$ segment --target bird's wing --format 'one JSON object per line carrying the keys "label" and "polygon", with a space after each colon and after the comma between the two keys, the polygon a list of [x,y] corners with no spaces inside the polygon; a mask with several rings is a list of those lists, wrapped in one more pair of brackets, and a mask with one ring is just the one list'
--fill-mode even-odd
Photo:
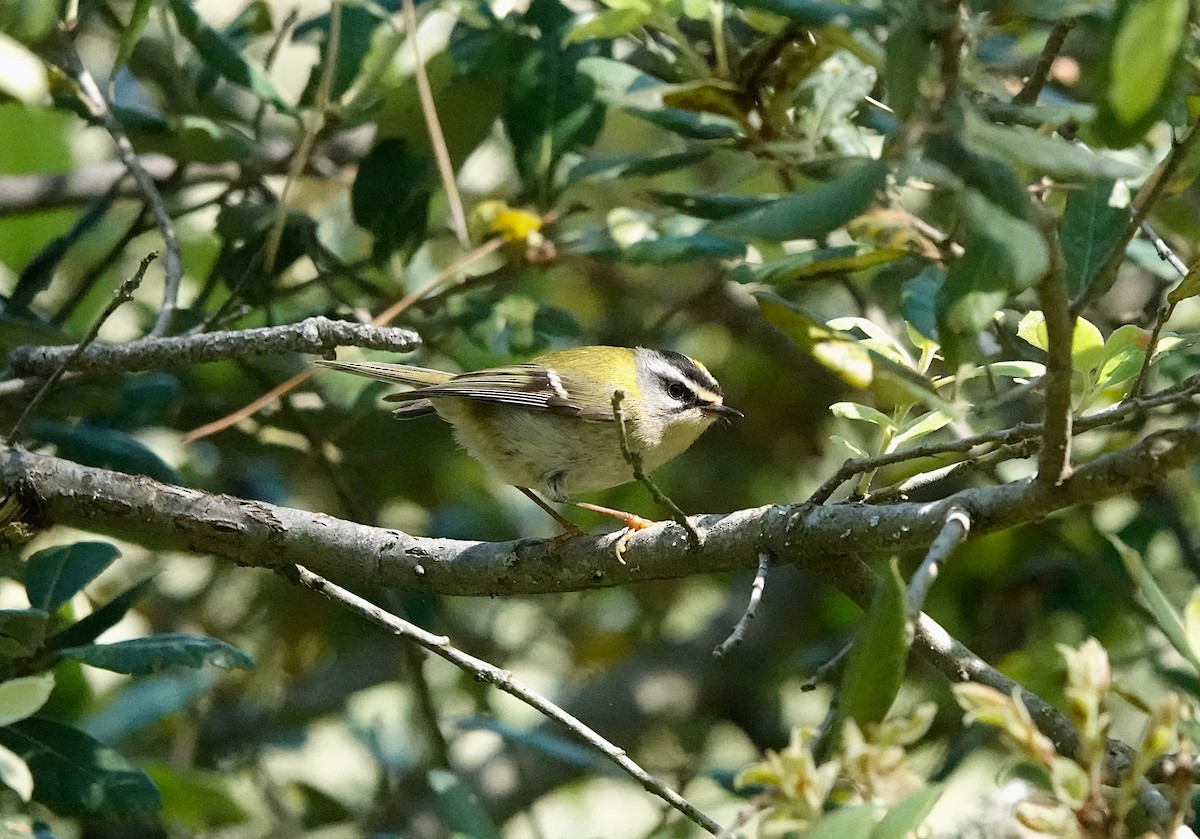
{"label": "bird's wing", "polygon": [[594,406],[579,389],[573,388],[571,380],[551,368],[533,364],[521,364],[469,372],[455,376],[448,381],[384,397],[386,401],[404,402],[427,401],[439,398],[461,398],[547,411],[593,420],[612,420],[611,408]]}
{"label": "bird's wing", "polygon": [[317,365],[377,380],[404,384],[419,388],[435,385],[450,381],[455,375],[443,371],[409,365],[369,362],[349,362],[321,359],[317,359],[312,362]]}

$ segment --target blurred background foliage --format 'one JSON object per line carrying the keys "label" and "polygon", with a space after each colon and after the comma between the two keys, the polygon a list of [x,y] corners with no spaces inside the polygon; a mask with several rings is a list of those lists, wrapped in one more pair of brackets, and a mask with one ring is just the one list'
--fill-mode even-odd
{"label": "blurred background foliage", "polygon": [[[4,347],[77,341],[160,236],[145,198],[113,164],[113,138],[82,106],[72,55],[98,79],[119,125],[151,166],[181,242],[185,275],[172,333],[375,315],[408,293],[423,295],[397,321],[421,333],[419,364],[469,370],[580,343],[671,347],[703,360],[746,420],[711,432],[655,478],[685,511],[716,512],[802,501],[847,458],[1039,420],[1045,334],[1032,288],[1061,255],[1068,292],[1087,306],[1074,346],[1076,411],[1097,411],[1127,398],[1167,293],[1182,278],[1142,236],[1119,249],[1131,191],[1144,195],[1197,113],[1196,10],[1185,0],[602,0],[446,0],[418,3],[416,39],[446,140],[430,141],[399,1],[2,0],[0,12],[0,339]],[[530,709],[268,573],[53,529],[5,555],[0,593],[0,758],[5,829],[24,836],[696,836],[699,832]],[[807,763],[803,726],[819,726],[838,687],[803,683],[856,633],[862,613],[840,593],[784,566],[774,571],[746,644],[718,663],[710,654],[742,612],[750,577],[739,573],[540,597],[471,600],[372,590],[372,599],[546,692],[725,824],[757,793],[778,832],[803,832],[833,803],[882,801],[917,788],[903,819],[871,832],[880,812],[844,808],[828,836],[902,836],[927,814],[936,830],[969,834],[987,792],[1020,781],[1054,800],[1022,823],[1053,835],[1125,835],[1121,818],[1086,822],[1094,789],[1053,758],[1000,698],[955,696],[927,664],[910,662],[895,708],[913,721],[842,744],[843,767],[868,766],[887,747],[905,747],[915,775],[886,789],[843,774],[840,795]],[[82,463],[427,535],[494,540],[555,534],[550,520],[463,455],[438,421],[397,424],[378,402],[386,386],[320,375],[257,415],[195,442],[183,435],[240,407],[306,366],[298,355],[65,382],[44,402],[19,442]],[[1198,697],[1193,635],[1169,637],[1200,572],[1194,468],[1137,493],[965,543],[937,581],[925,609],[999,670],[1062,707],[1104,704],[1115,735],[1137,745],[1148,718],[1175,738]],[[1184,152],[1147,218],[1186,265],[1196,256],[1198,155]],[[1196,291],[1185,284],[1173,295],[1145,392],[1181,381],[1195,371]],[[917,500],[1031,475],[1027,452],[906,489]],[[134,301],[104,323],[101,339],[118,342],[145,335],[163,302],[162,270],[155,266]],[[882,497],[948,461],[912,460],[854,480],[853,492]],[[1161,417],[1080,437],[1076,455],[1087,460],[1191,409],[1186,402]],[[435,161],[442,150],[456,173],[473,241],[462,241]],[[1081,646],[1073,677],[1057,649],[1091,637],[1106,647],[1117,676],[1100,679],[1102,651]],[[445,267],[496,235],[505,245],[430,290]],[[601,504],[656,514],[636,484],[601,494]],[[6,393],[0,415],[10,424],[27,396]],[[964,725],[961,706],[1011,737]],[[1106,278],[1102,260],[1116,246],[1124,258]]]}

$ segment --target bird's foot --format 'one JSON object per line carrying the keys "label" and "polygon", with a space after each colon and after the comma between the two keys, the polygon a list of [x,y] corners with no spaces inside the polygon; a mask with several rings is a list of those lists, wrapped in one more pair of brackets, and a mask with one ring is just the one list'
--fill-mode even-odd
{"label": "bird's foot", "polygon": [[630,541],[636,533],[658,523],[635,514],[585,502],[574,502],[575,506],[615,518],[625,525],[616,542],[614,548],[617,560],[622,564],[626,564],[623,557]]}

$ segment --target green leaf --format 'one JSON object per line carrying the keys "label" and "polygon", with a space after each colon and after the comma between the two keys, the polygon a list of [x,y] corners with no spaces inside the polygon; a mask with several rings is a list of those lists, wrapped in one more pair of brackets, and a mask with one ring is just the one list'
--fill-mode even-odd
{"label": "green leaf", "polygon": [[501,835],[474,793],[463,781],[449,771],[435,768],[428,773],[428,782],[436,797],[437,807],[448,830],[452,835],[466,839],[500,839]]}
{"label": "green leaf", "polygon": [[[1077,318],[1073,331],[1071,351],[1073,364],[1076,370],[1086,374],[1099,366],[1103,361],[1105,354],[1104,340],[1098,328],[1083,318]],[[1048,336],[1043,313],[1035,310],[1025,314],[1018,325],[1017,336],[1043,351],[1048,351]]]}
{"label": "green leaf", "polygon": [[890,807],[886,814],[870,834],[870,839],[903,839],[916,833],[944,791],[944,787],[939,784],[932,784],[916,791],[897,804]]}
{"label": "green leaf", "polygon": [[1018,125],[1006,126],[992,124],[970,109],[966,115],[964,141],[967,147],[977,153],[998,158],[1065,181],[1127,178],[1136,177],[1140,172],[1139,168],[1123,161],[1092,151],[1077,143],[1071,143],[1054,135],[1048,136],[1027,127]]}
{"label": "green leaf", "polygon": [[158,790],[162,798],[162,816],[164,820],[196,832],[209,832],[245,823],[249,816],[229,792],[230,777],[221,773],[194,769],[179,769],[162,764],[146,766],[146,773]]}
{"label": "green leaf", "polygon": [[1155,120],[1163,109],[1186,33],[1189,8],[1189,0],[1121,0],[1115,17],[1116,29],[1111,42],[1107,64],[1108,82],[1094,126],[1106,144],[1124,146],[1136,141]]}
{"label": "green leaf", "polygon": [[939,411],[934,411],[914,419],[903,426],[893,439],[893,446],[898,447],[904,444],[922,437],[941,429],[951,421],[950,417]]}
{"label": "green leaf", "polygon": [[802,26],[821,27],[829,24],[856,27],[882,26],[888,22],[884,10],[830,0],[733,0],[733,5],[742,8],[757,9],[782,16]]}
{"label": "green leaf", "polygon": [[1179,284],[1168,293],[1167,302],[1173,306],[1184,300],[1200,295],[1200,270],[1197,270],[1197,266],[1193,265],[1189,267],[1188,273]]}
{"label": "green leaf", "polygon": [[59,457],[89,466],[123,472],[132,475],[143,475],[165,483],[182,485],[186,482],[182,475],[166,463],[150,449],[127,432],[84,422],[74,424],[48,420],[38,420],[29,424],[29,435],[42,442],[55,444]]}
{"label": "green leaf", "polygon": [[893,429],[895,424],[892,418],[875,409],[868,406],[852,402],[838,402],[831,405],[829,409],[832,414],[840,417],[865,422],[876,425],[884,429]]}
{"label": "green leaf", "polygon": [[1116,243],[1129,220],[1127,208],[1109,204],[1116,184],[1112,181],[1100,180],[1086,185],[1083,189],[1069,192],[1060,224],[1060,240],[1064,255],[1066,280],[1069,294],[1075,298],[1086,289],[1105,259],[1112,246]]}
{"label": "green leaf", "polygon": [[1114,534],[1106,534],[1107,538],[1117,551],[1136,586],[1140,600],[1149,611],[1156,624],[1171,644],[1189,663],[1196,670],[1200,673],[1200,651],[1194,650],[1189,640],[1184,621],[1146,567],[1139,553]]}
{"label": "green leaf", "polygon": [[850,246],[812,250],[793,254],[757,265],[743,263],[729,273],[728,280],[745,283],[778,284],[800,281],[808,281],[847,274],[893,262],[907,255],[907,251],[894,249],[879,249],[866,246]]}
{"label": "green leaf", "polygon": [[127,64],[147,22],[154,0],[134,0],[128,24],[121,29],[121,35],[114,63],[113,76],[120,67],[121,68]]}
{"label": "green leaf", "polygon": [[409,253],[423,242],[427,226],[429,205],[437,180],[434,159],[425,153],[413,151],[403,139],[393,138],[380,141],[360,163],[351,192],[351,205],[355,222],[375,236],[372,257],[376,263],[381,263],[398,251]]}
{"label": "green leaf", "polygon": [[50,672],[13,679],[0,683],[0,726],[9,725],[17,721],[28,717],[35,713],[44,705],[55,685],[54,674]]}
{"label": "green leaf", "polygon": [[6,609],[0,611],[0,658],[16,658],[30,655],[42,647],[50,614],[41,609]]}
{"label": "green leaf", "polygon": [[0,745],[0,782],[16,792],[23,802],[30,802],[34,786],[34,779],[28,766],[23,759],[7,747]]}
{"label": "green leaf", "polygon": [[1200,587],[1196,587],[1193,592],[1184,610],[1184,619],[1185,635],[1188,645],[1196,658],[1200,658]]}
{"label": "green leaf", "polygon": [[132,734],[186,708],[193,707],[198,698],[212,689],[218,677],[212,669],[199,670],[174,670],[162,674],[129,681],[119,693],[80,726],[85,732],[103,742],[121,742]]}
{"label": "green leaf", "polygon": [[884,185],[888,169],[884,162],[871,159],[861,159],[849,163],[846,171],[841,176],[807,192],[783,196],[762,207],[721,221],[709,228],[716,232],[750,236],[772,241],[821,238],[866,211]]}
{"label": "green leaf", "polygon": [[43,804],[60,816],[71,817],[102,814],[111,819],[151,820],[160,809],[161,799],[151,780],[116,751],[107,747],[75,728],[49,719],[30,718],[0,729],[0,743],[18,755],[29,767],[35,780],[33,799]]}
{"label": "green leaf", "polygon": [[926,36],[923,9],[920,0],[892,0],[887,7],[889,13],[888,36],[885,45],[886,64],[883,79],[886,86],[888,103],[899,121],[905,121],[914,113],[921,96],[920,81],[930,57],[930,43]]}
{"label": "green leaf", "polygon": [[30,556],[25,565],[25,583],[31,606],[49,612],[54,612],[115,561],[121,552],[110,543],[88,541],[45,549]]}
{"label": "green leaf", "polygon": [[836,730],[840,731],[842,721],[852,718],[860,727],[883,720],[895,699],[902,682],[912,637],[904,584],[899,573],[897,562],[894,558],[882,576],[845,667],[837,710]]}
{"label": "green leaf", "polygon": [[812,827],[800,835],[805,839],[867,839],[875,828],[878,809],[872,804],[859,805],[842,807],[825,815]]}
{"label": "green leaf", "polygon": [[578,44],[593,39],[613,39],[622,36],[639,28],[651,17],[653,11],[648,4],[644,7],[631,7],[608,9],[580,25],[567,34],[565,44]]}
{"label": "green leaf", "polygon": [[118,622],[150,585],[152,578],[147,578],[126,590],[111,601],[93,612],[81,620],[67,627],[49,638],[45,642],[47,649],[54,650],[87,644]]}
{"label": "green leaf", "polygon": [[627,107],[628,113],[687,139],[710,141],[734,139],[740,132],[740,126],[736,121],[724,116],[709,113],[688,111],[680,108],[666,107],[650,109]]}
{"label": "green leaf", "polygon": [[774,199],[760,196],[689,193],[651,191],[651,196],[658,201],[692,217],[711,220],[724,219],[756,209],[768,204]]}
{"label": "green leaf", "polygon": [[936,343],[937,337],[937,301],[942,287],[945,281],[945,274],[935,266],[927,266],[918,275],[904,283],[901,289],[901,310],[905,321],[923,337]]}
{"label": "green leaf", "polygon": [[1063,756],[1056,756],[1050,768],[1050,775],[1052,791],[1059,802],[1075,810],[1082,808],[1089,798],[1090,782],[1087,772],[1075,761]]}
{"label": "green leaf", "polygon": [[259,66],[249,60],[228,36],[208,25],[198,14],[189,0],[168,0],[181,33],[193,46],[206,63],[222,77],[233,83],[247,88],[285,113],[294,113],[294,109],[284,100],[267,75]]}
{"label": "green leaf", "polygon": [[618,246],[615,253],[603,254],[630,264],[669,264],[707,258],[720,259],[732,259],[741,257],[745,254],[746,244],[737,238],[718,236],[706,233],[698,233],[690,236],[675,236],[669,235],[635,242],[623,248]]}
{"label": "green leaf", "polygon": [[634,154],[586,159],[573,168],[568,177],[569,182],[574,183],[584,180],[609,180],[633,176],[654,176],[697,163],[709,155],[709,149],[695,149],[690,151],[656,155]]}
{"label": "green leaf", "polygon": [[529,729],[519,729],[488,717],[476,716],[458,721],[458,727],[467,730],[482,730],[495,732],[507,741],[533,750],[553,759],[570,765],[584,767],[591,773],[620,775],[620,770],[594,750],[578,743],[539,728]]}
{"label": "green leaf", "polygon": [[197,668],[209,664],[221,667],[250,669],[254,666],[253,661],[247,654],[230,644],[215,638],[176,633],[165,633],[108,644],[96,644],[61,648],[60,655],[99,668],[127,674],[148,674],[173,666]]}

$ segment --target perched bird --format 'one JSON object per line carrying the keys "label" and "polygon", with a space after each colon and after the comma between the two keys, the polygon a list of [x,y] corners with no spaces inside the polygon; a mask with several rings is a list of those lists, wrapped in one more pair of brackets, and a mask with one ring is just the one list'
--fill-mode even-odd
{"label": "perched bird", "polygon": [[744,416],[724,403],[720,385],[702,364],[677,352],[656,349],[592,346],[552,351],[525,363],[456,374],[408,365],[317,360],[316,364],[365,377],[408,385],[414,389],[389,395],[384,400],[402,403],[393,413],[402,420],[435,413],[452,425],[458,442],[495,476],[521,490],[565,528],[564,537],[583,533],[534,494],[535,489],[555,502],[568,503],[618,518],[627,527],[616,545],[619,560],[632,533],[654,523],[634,514],[573,500],[576,495],[621,485],[635,479],[632,467],[621,450],[613,406],[614,392],[624,393],[621,408],[629,449],[640,457],[645,470],[653,470],[685,451],[714,421]]}

